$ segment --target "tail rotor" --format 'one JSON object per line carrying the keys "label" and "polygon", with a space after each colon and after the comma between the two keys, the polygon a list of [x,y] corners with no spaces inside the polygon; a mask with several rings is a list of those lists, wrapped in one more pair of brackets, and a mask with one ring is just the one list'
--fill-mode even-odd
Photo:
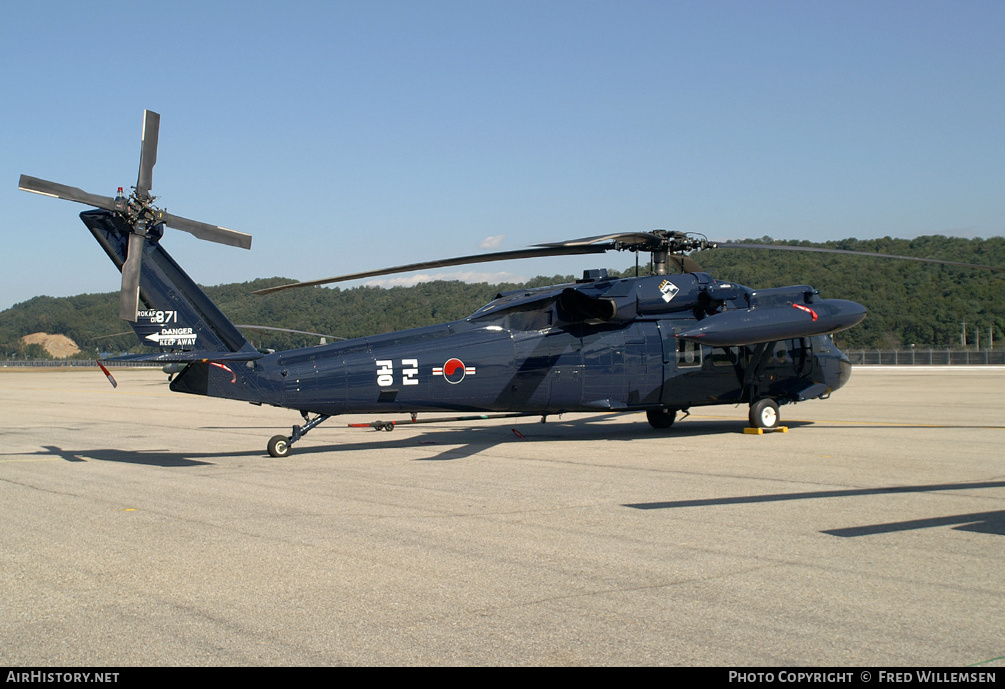
{"label": "tail rotor", "polygon": [[158,241],[162,233],[161,225],[187,232],[200,239],[247,249],[251,247],[252,235],[222,227],[191,220],[170,214],[152,204],[156,197],[151,195],[153,169],[156,163],[159,132],[160,114],[145,109],[137,184],[128,198],[124,200],[120,195],[115,198],[88,193],[81,189],[22,174],[19,181],[19,189],[30,192],[80,203],[108,211],[122,219],[130,229],[121,280],[119,315],[125,321],[136,322],[139,304],[142,260],[147,240]]}

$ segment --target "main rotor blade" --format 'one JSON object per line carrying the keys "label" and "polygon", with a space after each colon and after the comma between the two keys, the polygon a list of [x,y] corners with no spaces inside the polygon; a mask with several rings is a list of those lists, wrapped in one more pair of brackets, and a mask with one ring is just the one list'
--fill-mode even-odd
{"label": "main rotor blade", "polygon": [[591,244],[593,245],[555,246],[548,246],[474,255],[416,263],[389,268],[366,271],[317,280],[281,285],[254,291],[253,293],[261,295],[281,291],[287,289],[321,285],[371,277],[429,269],[515,259],[582,254],[604,253],[615,248],[613,244]]}
{"label": "main rotor blade", "polygon": [[611,242],[618,243],[627,248],[644,251],[652,251],[660,249],[665,241],[663,237],[651,232],[623,232],[573,239],[560,242],[536,244],[540,247],[561,247],[580,246],[596,244],[603,242]]}
{"label": "main rotor blade", "polygon": [[21,174],[19,181],[19,189],[25,191],[76,202],[111,211],[115,210],[113,198],[88,193],[80,189]]}
{"label": "main rotor blade", "polygon": [[246,249],[251,249],[252,235],[214,225],[191,220],[164,212],[158,212],[158,218],[170,227],[190,233],[200,239],[228,245]]}
{"label": "main rotor blade", "polygon": [[122,283],[120,297],[119,317],[124,320],[133,322],[137,320],[140,272],[142,263],[142,256],[145,240],[143,235],[130,232],[127,258],[122,267]]}
{"label": "main rotor blade", "polygon": [[348,338],[320,333],[268,326],[246,325],[234,325],[239,329],[248,329],[253,330],[282,332],[296,334],[308,335],[327,338],[335,340],[345,340]]}
{"label": "main rotor blade", "polygon": [[869,252],[818,247],[810,247],[748,243],[730,243],[718,243],[716,248],[725,249],[733,248],[742,249],[757,249],[839,254],[874,257],[941,264],[967,268],[984,269],[1001,272],[1005,271],[1005,267],[999,267],[928,258]]}
{"label": "main rotor blade", "polygon": [[149,192],[152,187],[152,176],[153,168],[156,163],[160,115],[154,111],[144,110],[144,119],[141,149],[141,155],[136,190],[138,196],[143,197],[149,196]]}

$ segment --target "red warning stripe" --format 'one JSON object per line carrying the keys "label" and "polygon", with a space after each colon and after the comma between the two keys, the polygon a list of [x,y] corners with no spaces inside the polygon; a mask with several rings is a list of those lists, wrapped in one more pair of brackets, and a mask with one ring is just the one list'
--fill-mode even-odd
{"label": "red warning stripe", "polygon": [[107,368],[106,369],[100,361],[96,361],[99,367],[111,384],[113,388],[117,388],[117,382]]}
{"label": "red warning stripe", "polygon": [[817,321],[819,315],[815,311],[805,306],[798,304],[793,304],[792,306],[805,312],[809,313],[812,317],[812,321]]}
{"label": "red warning stripe", "polygon": [[217,367],[226,371],[231,374],[231,384],[236,383],[236,376],[233,370],[227,366],[223,364],[217,362],[209,361],[209,365]]}

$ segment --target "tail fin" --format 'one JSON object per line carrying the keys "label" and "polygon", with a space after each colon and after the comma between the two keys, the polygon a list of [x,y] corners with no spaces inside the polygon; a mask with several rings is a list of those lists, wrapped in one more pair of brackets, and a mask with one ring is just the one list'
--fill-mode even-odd
{"label": "tail fin", "polygon": [[[135,323],[131,323],[142,344],[160,348],[161,354],[129,356],[129,360],[163,362],[190,362],[204,359],[221,360],[252,360],[262,356],[159,244],[159,231],[145,239],[142,250],[142,269],[140,273],[140,301],[142,305]],[[117,215],[104,210],[82,212],[79,216],[120,271],[126,261],[131,228]]]}

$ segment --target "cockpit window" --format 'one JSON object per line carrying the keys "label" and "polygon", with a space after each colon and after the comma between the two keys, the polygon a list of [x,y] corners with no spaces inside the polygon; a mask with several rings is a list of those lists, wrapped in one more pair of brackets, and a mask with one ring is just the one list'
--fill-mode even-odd
{"label": "cockpit window", "polygon": [[505,329],[517,331],[536,331],[551,328],[555,323],[555,300],[561,291],[553,288],[538,290],[519,291],[502,295],[497,299],[474,313],[469,319],[480,324],[500,326]]}
{"label": "cockpit window", "polygon": [[513,330],[525,331],[540,330],[546,329],[551,327],[553,323],[553,311],[549,308],[543,309],[537,308],[537,309],[525,311],[512,311],[508,312],[504,327]]}

